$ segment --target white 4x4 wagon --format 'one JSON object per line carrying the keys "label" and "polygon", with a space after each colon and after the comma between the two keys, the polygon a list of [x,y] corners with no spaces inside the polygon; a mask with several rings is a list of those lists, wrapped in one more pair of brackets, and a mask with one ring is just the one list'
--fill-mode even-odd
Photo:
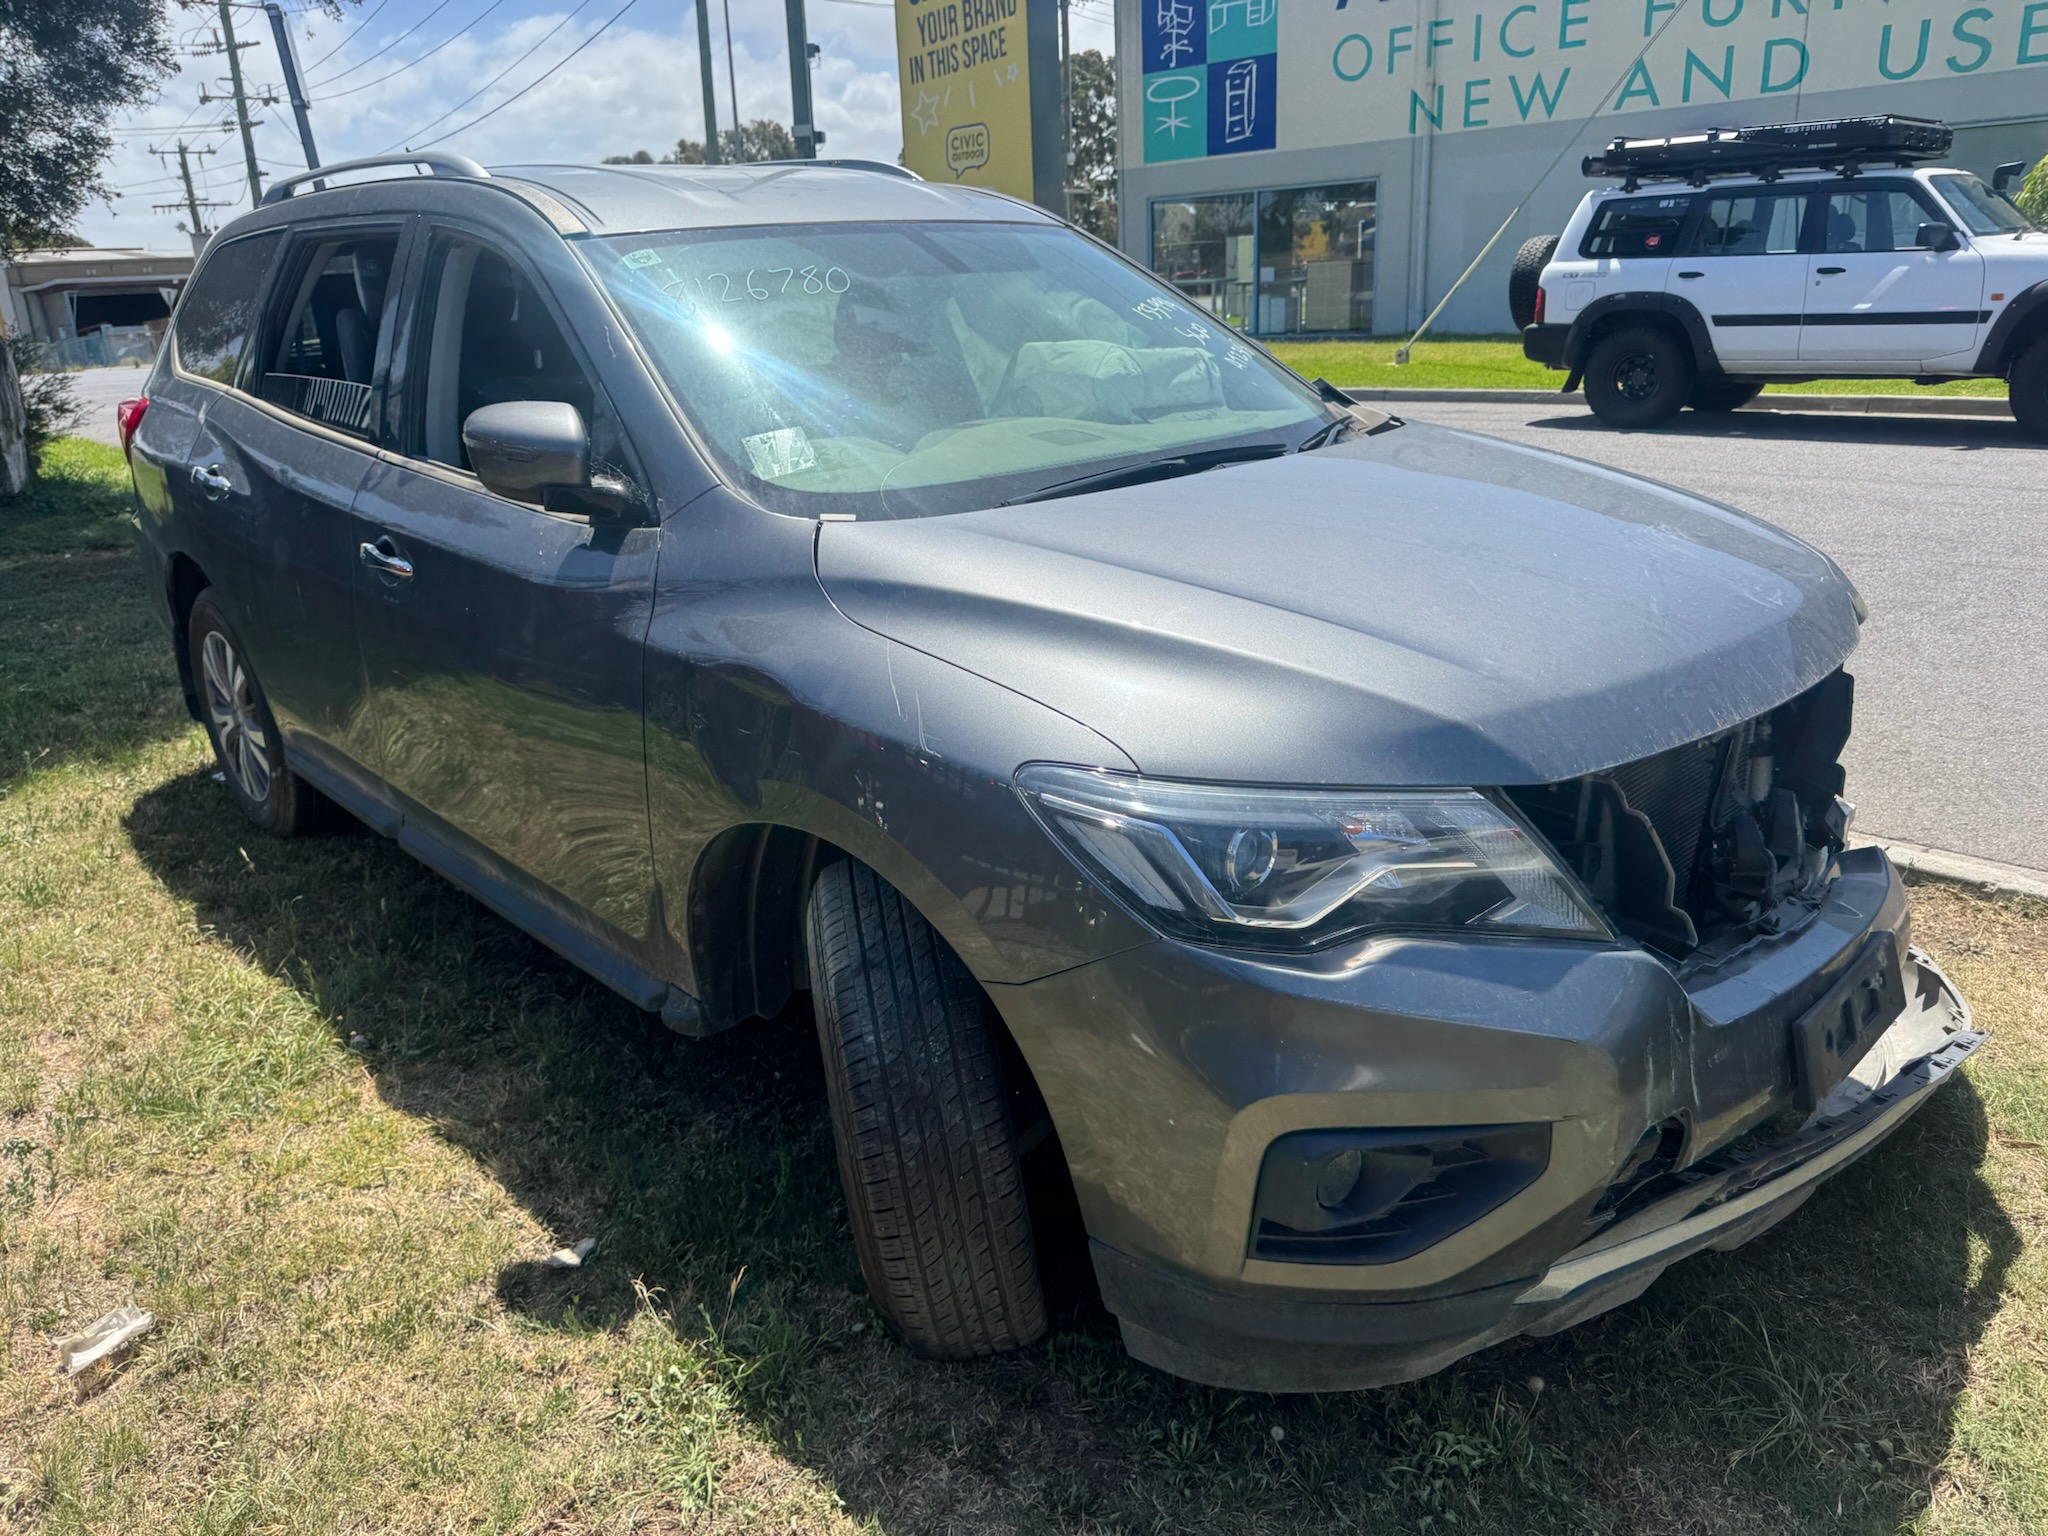
{"label": "white 4x4 wagon", "polygon": [[1643,429],[1667,421],[1683,409],[1733,411],[1771,380],[1907,376],[1926,383],[1965,377],[2006,378],[2014,416],[2034,435],[2048,438],[2048,237],[2000,193],[1968,172],[1914,163],[1948,149],[1944,126],[1896,117],[1710,132],[1681,139],[1619,141],[1584,164],[1588,175],[1623,177],[1622,185],[1589,192],[1561,236],[1524,244],[1510,287],[1528,357],[1567,372],[1566,389],[1583,384],[1592,411],[1612,426]]}

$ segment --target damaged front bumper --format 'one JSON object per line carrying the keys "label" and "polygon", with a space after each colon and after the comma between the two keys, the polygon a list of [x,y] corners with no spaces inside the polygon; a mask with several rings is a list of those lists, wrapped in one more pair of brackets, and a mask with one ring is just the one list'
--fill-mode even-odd
{"label": "damaged front bumper", "polygon": [[1714,1156],[1665,1179],[1623,1217],[1550,1265],[1540,1277],[1456,1295],[1411,1301],[1330,1300],[1228,1292],[1167,1273],[1096,1243],[1094,1257],[1107,1305],[1120,1317],[1127,1347],[1139,1358],[1196,1381],[1243,1390],[1310,1391],[1366,1388],[1425,1376],[1481,1348],[1519,1335],[1555,1333],[1638,1297],[1668,1266],[1705,1249],[1734,1250],[1790,1215],[1828,1178],[1869,1151],[1901,1125],[1984,1041],[1959,993],[1928,956],[1914,949],[1903,963],[1906,1009],[1796,1133],[1783,1141]]}

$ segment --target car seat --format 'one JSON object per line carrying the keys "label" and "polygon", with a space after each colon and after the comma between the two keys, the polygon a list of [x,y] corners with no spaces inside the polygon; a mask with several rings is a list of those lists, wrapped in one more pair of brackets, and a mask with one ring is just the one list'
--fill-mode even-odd
{"label": "car seat", "polygon": [[350,248],[354,275],[355,302],[340,307],[335,316],[336,343],[344,377],[350,382],[365,385],[371,383],[377,331],[389,276],[389,256],[380,246],[364,244]]}

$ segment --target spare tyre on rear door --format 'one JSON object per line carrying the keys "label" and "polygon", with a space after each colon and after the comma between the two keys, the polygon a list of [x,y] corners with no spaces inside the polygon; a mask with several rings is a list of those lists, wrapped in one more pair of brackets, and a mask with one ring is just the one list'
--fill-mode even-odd
{"label": "spare tyre on rear door", "polygon": [[1517,251],[1509,276],[1509,303],[1514,324],[1518,332],[1536,322],[1537,297],[1542,273],[1549,263],[1559,244],[1559,236],[1541,236],[1527,239]]}

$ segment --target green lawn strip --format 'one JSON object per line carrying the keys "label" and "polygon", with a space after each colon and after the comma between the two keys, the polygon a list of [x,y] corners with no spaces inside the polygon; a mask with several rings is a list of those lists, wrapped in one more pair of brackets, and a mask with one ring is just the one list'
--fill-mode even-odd
{"label": "green lawn strip", "polygon": [[[59,744],[0,790],[0,1528],[47,1535],[131,1531],[1056,1532],[1858,1532],[2038,1531],[2048,1508],[2048,1152],[2048,908],[1923,888],[1915,935],[1947,960],[1995,1040],[1922,1114],[1778,1229],[1740,1252],[1689,1260],[1638,1301],[1560,1337],[1512,1342],[1420,1383],[1370,1393],[1282,1398],[1200,1389],[1129,1362],[1102,1314],[1083,1310],[1047,1344],[1010,1359],[956,1366],[914,1361],[876,1326],[846,1232],[814,1034],[802,1008],[708,1042],[682,1042],[368,832],[346,826],[287,843],[241,820],[179,703],[132,564],[100,568],[70,593],[93,626],[0,601],[0,690],[36,666],[110,686],[34,694],[10,740]],[[120,525],[124,500],[103,456],[79,454],[26,506],[0,508],[0,565],[33,591]],[[132,1299],[159,1324],[117,1369],[77,1390],[54,1375],[49,1339]],[[581,1269],[547,1269],[544,1254],[586,1235],[599,1247]],[[130,718],[146,674],[156,678],[145,730]]]}
{"label": "green lawn strip", "polygon": [[[1506,337],[1428,337],[1415,346],[1409,364],[1396,368],[1392,360],[1399,341],[1280,342],[1269,344],[1276,355],[1306,378],[1322,377],[1339,386],[1411,389],[1559,389],[1565,377],[1524,357],[1519,339]],[[1935,386],[1917,386],[1909,379],[1835,379],[1767,386],[1767,393],[1879,394],[1884,395],[1929,394],[2005,398],[2008,386],[2000,379],[1968,379]]]}

